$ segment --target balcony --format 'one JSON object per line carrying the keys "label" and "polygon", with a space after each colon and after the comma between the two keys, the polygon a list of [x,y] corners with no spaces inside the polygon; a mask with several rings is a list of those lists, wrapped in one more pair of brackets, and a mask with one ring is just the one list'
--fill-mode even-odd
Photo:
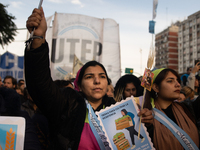
{"label": "balcony", "polygon": [[198,25],[200,22],[200,18],[197,18],[197,21],[196,21]]}

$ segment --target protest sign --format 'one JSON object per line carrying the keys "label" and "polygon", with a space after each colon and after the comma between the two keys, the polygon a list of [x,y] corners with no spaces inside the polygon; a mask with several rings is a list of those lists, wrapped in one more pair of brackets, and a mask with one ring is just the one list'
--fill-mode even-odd
{"label": "protest sign", "polygon": [[25,119],[21,117],[6,117],[0,116],[0,150],[23,150],[24,146],[25,126]]}
{"label": "protest sign", "polygon": [[99,112],[96,113],[100,122],[100,123],[109,143],[109,146],[114,150],[128,149],[129,150],[133,149],[136,150],[147,150],[154,149],[153,145],[150,138],[146,128],[143,123],[141,126],[139,140],[138,137],[137,139],[139,126],[140,119],[137,115],[139,111],[139,109],[134,99],[134,97],[130,97],[125,100],[124,100],[104,109]]}

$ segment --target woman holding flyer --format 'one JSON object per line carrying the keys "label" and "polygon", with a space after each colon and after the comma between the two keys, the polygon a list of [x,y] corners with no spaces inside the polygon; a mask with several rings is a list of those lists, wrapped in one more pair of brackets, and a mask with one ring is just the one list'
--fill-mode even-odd
{"label": "woman holding flyer", "polygon": [[[107,97],[106,93],[109,80],[105,69],[103,65],[95,61],[90,61],[83,66],[80,72],[78,79],[79,93],[71,88],[59,89],[54,83],[51,77],[49,65],[49,57],[48,55],[49,51],[47,42],[45,40],[45,35],[47,28],[46,21],[44,15],[43,8],[39,9],[34,9],[31,16],[27,19],[27,29],[31,32],[33,28],[35,28],[31,45],[30,50],[26,49],[25,52],[25,72],[26,84],[29,92],[36,104],[49,120],[50,136],[51,145],[48,147],[51,149],[68,150],[69,148],[73,149],[93,149],[97,150],[104,149],[110,149],[109,145],[97,119],[95,112],[100,110],[115,103],[114,99]],[[145,109],[137,115],[141,115],[144,123],[152,123],[152,113],[147,109]]]}
{"label": "woman holding flyer", "polygon": [[[161,68],[163,69],[158,69],[152,72],[154,73],[153,84],[151,92],[147,91],[145,101],[144,107],[149,109],[153,109],[154,115],[153,127],[152,128],[148,130],[151,138],[153,142],[155,148],[161,150],[176,149],[180,150],[187,149],[199,149],[199,137],[195,119],[189,110],[184,105],[173,101],[179,98],[181,88],[179,75],[172,69],[167,69]],[[198,101],[196,108],[198,109],[200,103]]]}

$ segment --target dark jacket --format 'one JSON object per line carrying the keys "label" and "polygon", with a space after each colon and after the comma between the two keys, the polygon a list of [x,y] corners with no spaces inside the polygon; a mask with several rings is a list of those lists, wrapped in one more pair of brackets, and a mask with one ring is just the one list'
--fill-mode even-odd
{"label": "dark jacket", "polygon": [[41,150],[41,149],[38,137],[37,136],[35,127],[32,121],[27,112],[23,111],[20,110],[20,97],[18,93],[14,90],[3,87],[1,88],[0,89],[0,116],[14,116],[21,117],[25,118],[25,133],[24,146],[24,150]]}
{"label": "dark jacket", "polygon": [[[48,148],[53,149],[65,150],[69,148],[76,149],[78,148],[79,143],[85,120],[86,114],[86,104],[83,96],[76,91],[70,88],[60,89],[55,85],[51,77],[50,73],[49,62],[49,58],[48,54],[49,54],[48,44],[44,43],[42,46],[36,49],[28,51],[25,51],[25,75],[27,88],[32,98],[38,107],[47,118],[49,122],[50,138],[51,145]],[[103,99],[103,103],[105,102],[105,106],[109,106],[115,102],[113,98],[109,98],[105,95]],[[104,103],[102,105],[102,110]]]}
{"label": "dark jacket", "polygon": [[23,110],[27,112],[29,115],[31,119],[35,113],[35,111],[33,107],[33,102],[31,100],[27,99],[24,103],[21,104],[21,110]]}

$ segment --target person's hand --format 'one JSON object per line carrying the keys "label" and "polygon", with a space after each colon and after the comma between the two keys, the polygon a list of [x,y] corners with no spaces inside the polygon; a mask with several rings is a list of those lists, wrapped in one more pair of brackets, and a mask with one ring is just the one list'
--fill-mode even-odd
{"label": "person's hand", "polygon": [[191,72],[195,74],[195,73],[199,71],[200,67],[200,62],[198,62],[193,68]]}
{"label": "person's hand", "polygon": [[142,124],[143,123],[145,123],[146,126],[148,126],[152,124],[153,124],[153,120],[154,118],[152,114],[152,110],[150,110],[146,108],[145,108],[139,112],[138,115],[139,116],[143,117],[141,119]]}
{"label": "person's hand", "polygon": [[47,28],[47,26],[45,17],[42,6],[41,9],[37,9],[35,8],[32,13],[29,17],[26,23],[26,26],[30,33],[31,33],[34,27],[34,34],[32,35],[37,36],[41,36],[44,38],[42,39],[34,39],[32,44],[32,48],[36,48],[40,46],[41,44],[45,42],[45,35]]}

